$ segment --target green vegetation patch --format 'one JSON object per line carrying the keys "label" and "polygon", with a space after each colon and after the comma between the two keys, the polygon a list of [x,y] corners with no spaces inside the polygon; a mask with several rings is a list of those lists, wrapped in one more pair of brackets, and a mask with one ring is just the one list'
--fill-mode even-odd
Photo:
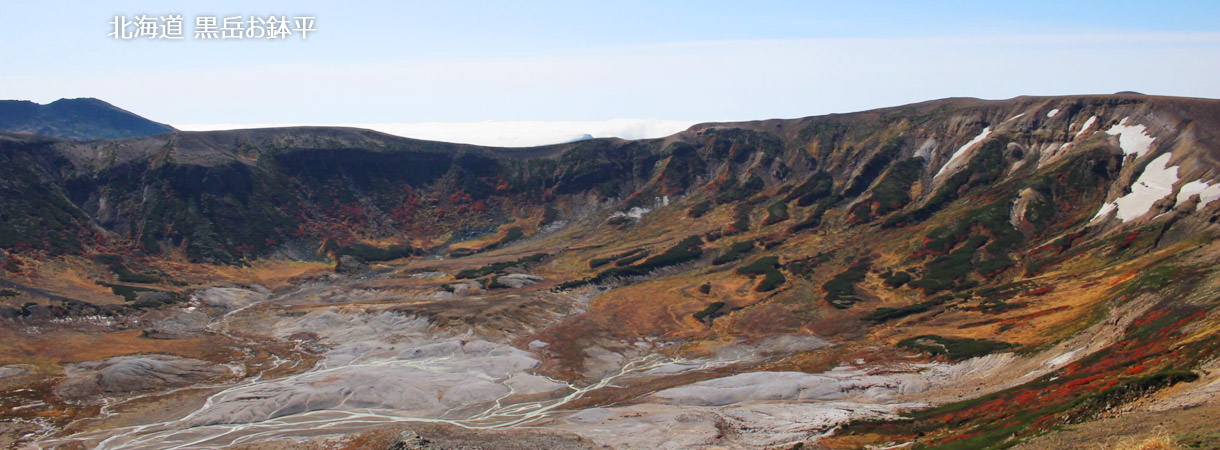
{"label": "green vegetation patch", "polygon": [[615,262],[615,266],[621,267],[630,265],[635,263],[640,260],[649,256],[649,252],[645,250],[638,253],[634,255],[627,256],[616,261]]}
{"label": "green vegetation patch", "polygon": [[1176,282],[1181,281],[1186,278],[1185,274],[1190,271],[1171,265],[1161,265],[1145,270],[1141,270],[1131,281],[1127,282],[1121,292],[1125,295],[1132,295],[1141,292],[1161,292],[1172,282]]}
{"label": "green vegetation patch", "polygon": [[884,281],[886,285],[895,288],[899,288],[911,281],[913,277],[908,273],[904,271],[898,271],[887,276]]}
{"label": "green vegetation patch", "polygon": [[1174,440],[1179,447],[1187,449],[1213,449],[1220,448],[1220,431],[1212,430],[1196,430],[1191,432],[1181,433],[1174,435]]}
{"label": "green vegetation patch", "polygon": [[763,278],[755,288],[755,291],[762,292],[767,292],[777,288],[786,282],[786,277],[778,270],[780,266],[778,257],[774,256],[765,256],[758,259],[747,265],[738,268],[736,272],[753,277],[761,274]]}
{"label": "green vegetation patch", "polygon": [[755,243],[752,241],[743,241],[732,244],[726,249],[722,251],[720,255],[713,259],[712,264],[716,265],[720,265],[735,261],[739,259],[755,249]]}
{"label": "green vegetation patch", "polygon": [[518,240],[524,237],[524,233],[522,229],[514,226],[508,229],[505,236],[501,239],[494,245],[501,246],[506,244],[510,242]]}
{"label": "green vegetation patch", "polygon": [[767,209],[768,213],[768,217],[764,220],[763,225],[769,225],[784,221],[790,218],[786,201],[780,200],[769,205]]}
{"label": "green vegetation patch", "polygon": [[978,290],[976,294],[988,300],[1005,299],[1013,297],[1023,292],[1036,287],[1035,283],[1028,281],[1021,281]]}
{"label": "green vegetation patch", "polygon": [[879,323],[929,311],[933,308],[944,304],[953,299],[952,295],[942,295],[931,300],[911,305],[894,308],[885,307],[879,308],[865,317],[865,320]]}
{"label": "green vegetation patch", "polygon": [[559,211],[552,205],[548,204],[545,208],[542,218],[539,225],[545,225],[553,222],[559,219]]}
{"label": "green vegetation patch", "polygon": [[811,211],[809,213],[804,219],[796,224],[789,227],[789,232],[796,233],[809,229],[815,228],[821,225],[822,219],[826,211],[829,207],[829,202],[820,202],[818,206]]}
{"label": "green vegetation patch", "polygon": [[860,300],[856,293],[856,284],[864,280],[870,264],[866,259],[860,259],[850,267],[822,285],[823,289],[826,293],[826,301],[836,308],[843,309],[849,308]]}
{"label": "green vegetation patch", "polygon": [[863,193],[886,168],[901,151],[904,142],[900,138],[887,141],[876,154],[862,166],[857,176],[853,178],[841,195],[846,198],[850,198],[855,197]]}
{"label": "green vegetation patch", "polygon": [[350,255],[361,259],[365,261],[387,261],[407,257],[413,255],[416,251],[411,246],[405,245],[391,245],[384,248],[361,243],[357,243],[352,245],[336,249],[336,256]]}
{"label": "green vegetation patch", "polygon": [[832,178],[826,171],[818,171],[811,175],[806,181],[789,192],[785,200],[789,201],[793,200],[797,200],[797,205],[803,207],[809,206],[820,200],[829,196],[832,192],[834,183]]}
{"label": "green vegetation patch", "polygon": [[655,270],[660,268],[692,261],[701,257],[703,253],[702,246],[702,238],[696,234],[685,238],[662,253],[651,257],[635,265],[622,267],[614,267],[601,272],[593,277],[565,282],[556,288],[561,289],[571,289],[589,284],[606,282],[614,278],[621,278],[645,276]]}
{"label": "green vegetation patch", "polygon": [[661,254],[651,257],[639,265],[652,269],[678,264],[694,260],[702,256],[702,238],[696,235],[687,237]]}
{"label": "green vegetation patch", "polygon": [[723,309],[726,304],[722,301],[718,301],[710,304],[702,310],[693,313],[693,317],[698,321],[711,323],[710,321],[727,313]]}
{"label": "green vegetation patch", "polygon": [[789,261],[785,267],[789,273],[797,276],[806,277],[810,277],[818,266],[830,261],[834,252],[825,252],[804,258]]}
{"label": "green vegetation patch", "polygon": [[778,257],[774,256],[764,256],[766,257],[761,257],[749,264],[738,268],[736,272],[746,275],[760,275],[765,273],[778,267]]}
{"label": "green vegetation patch", "polygon": [[714,205],[711,201],[703,201],[694,205],[688,210],[687,215],[692,218],[697,218],[701,217],[707,213],[710,212]]}
{"label": "green vegetation patch", "polygon": [[591,259],[588,264],[590,268],[597,268],[613,262],[620,266],[629,264],[649,254],[647,250],[642,248],[638,248],[604,257]]}
{"label": "green vegetation patch", "polygon": [[180,302],[185,300],[185,297],[180,293],[142,287],[118,284],[100,283],[102,285],[111,289],[114,294],[121,296],[128,302],[136,302],[141,293],[157,293],[161,294],[134,304],[137,308],[151,308]]}
{"label": "green vegetation patch", "polygon": [[474,269],[467,269],[459,272],[454,276],[459,279],[471,279],[502,272],[510,267],[525,266],[539,262],[548,257],[549,255],[545,253],[538,253],[523,257],[513,261],[500,262],[490,264]]}
{"label": "green vegetation patch", "polygon": [[[1037,194],[1036,200],[1030,203],[1026,211],[1025,218],[1041,232],[1057,232],[1067,228],[1071,228],[1089,218],[1090,213],[1076,207],[1077,205],[1094,204],[1103,200],[1105,189],[1117,174],[1121,164],[1115,164],[1117,158],[1104,145],[1071,156],[1065,161],[1034,179],[1029,185]],[[1065,248],[1060,244],[1054,244],[1058,247]]]}
{"label": "green vegetation patch", "polygon": [[716,202],[721,204],[739,202],[748,198],[761,191],[765,188],[765,183],[761,178],[756,175],[752,175],[747,180],[738,185],[729,184],[729,183],[722,184],[719,192],[716,197]]}
{"label": "green vegetation patch", "polygon": [[1008,253],[1015,251],[1023,238],[1020,232],[1016,231],[1008,220],[1009,209],[1007,201],[998,201],[964,213],[963,219],[948,225],[936,228],[926,235],[923,249],[911,257],[918,259],[932,256],[925,265],[923,277],[908,284],[922,289],[927,295],[950,289],[972,289],[977,283],[967,278],[971,272],[988,278],[1012,266],[1014,262]]}
{"label": "green vegetation patch", "polygon": [[734,206],[734,222],[723,232],[723,236],[729,236],[741,233],[749,230],[750,226],[749,215],[750,217],[751,208],[748,204],[740,203]]}
{"label": "green vegetation patch", "polygon": [[890,167],[872,189],[870,195],[865,200],[855,204],[849,212],[849,216],[856,222],[865,222],[870,220],[874,217],[879,217],[906,206],[910,201],[910,188],[920,178],[923,167],[923,159],[917,157],[902,160]]}
{"label": "green vegetation patch", "polygon": [[900,347],[926,352],[936,356],[945,356],[953,360],[967,359],[972,357],[986,355],[996,351],[1011,348],[1012,344],[1001,342],[963,338],[954,338],[931,335],[924,335],[903,340],[898,343]]}
{"label": "green vegetation patch", "polygon": [[769,292],[783,285],[786,281],[786,277],[778,270],[773,270],[765,273],[763,278],[755,288],[755,291],[760,292]]}

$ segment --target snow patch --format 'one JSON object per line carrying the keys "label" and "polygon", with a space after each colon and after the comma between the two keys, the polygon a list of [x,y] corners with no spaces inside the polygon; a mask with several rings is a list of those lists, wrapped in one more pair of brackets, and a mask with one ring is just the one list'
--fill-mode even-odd
{"label": "snow patch", "polygon": [[1181,186],[1176,201],[1179,204],[1187,200],[1193,195],[1197,194],[1201,197],[1196,209],[1197,212],[1210,203],[1220,199],[1220,183],[1215,182],[1211,183],[1195,180]]}
{"label": "snow patch", "polygon": [[626,211],[617,211],[611,214],[609,218],[628,217],[635,220],[639,220],[645,215],[657,208],[667,206],[671,203],[669,198],[667,195],[654,198],[654,208],[646,208],[637,206],[633,207]]}
{"label": "snow patch", "polygon": [[1025,113],[1020,113],[1006,120],[1005,122],[1011,121],[1019,118],[1025,115]]}
{"label": "snow patch", "polygon": [[1091,126],[1096,122],[1097,118],[1095,115],[1089,117],[1076,134],[1073,140],[1077,140],[1082,135],[1091,128]]}
{"label": "snow patch", "polygon": [[633,207],[626,211],[618,211],[611,214],[610,218],[624,217],[628,217],[637,220],[641,219],[643,216],[652,211],[652,209],[640,207],[636,206],[638,207]]}
{"label": "snow patch", "polygon": [[1119,144],[1125,155],[1135,154],[1137,157],[1141,157],[1149,151],[1152,143],[1155,138],[1147,133],[1147,129],[1144,125],[1132,123],[1128,125],[1129,117],[1124,117],[1119,123],[1104,132],[1110,135],[1117,135],[1119,138]]}
{"label": "snow patch", "polygon": [[1103,206],[1092,220],[1107,216],[1112,211],[1117,211],[1117,217],[1124,222],[1130,221],[1147,213],[1155,202],[1171,194],[1173,189],[1173,185],[1178,181],[1178,166],[1168,166],[1172,157],[1172,153],[1165,153],[1150,162],[1141,175],[1131,187],[1131,192]]}
{"label": "snow patch", "polygon": [[1054,108],[1047,112],[1046,117],[1051,118],[1055,117],[1055,115],[1057,115],[1060,110],[1058,108]]}
{"label": "snow patch", "polygon": [[957,150],[935,176],[938,177],[947,171],[952,170],[963,163],[959,160],[969,149],[986,139],[991,133],[990,127],[985,127],[981,133],[966,143]]}

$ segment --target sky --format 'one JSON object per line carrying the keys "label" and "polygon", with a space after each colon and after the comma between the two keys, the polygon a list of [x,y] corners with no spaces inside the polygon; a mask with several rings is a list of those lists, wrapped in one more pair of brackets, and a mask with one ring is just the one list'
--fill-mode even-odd
{"label": "sky", "polygon": [[[698,122],[798,117],[890,106],[952,96],[998,99],[1024,95],[1058,95],[1136,91],[1152,94],[1220,98],[1220,1],[1023,1],[1019,2],[911,1],[612,1],[473,1],[417,2],[127,1],[8,2],[0,11],[0,98],[48,102],[59,98],[96,97],[154,120],[188,130],[295,124],[364,126],[416,137],[500,145],[533,145],[588,135],[636,138],[668,134]],[[307,38],[218,40],[195,39],[195,21],[197,17],[315,17],[314,30]],[[115,16],[132,20],[139,14],[184,16],[184,40],[109,38]]]}

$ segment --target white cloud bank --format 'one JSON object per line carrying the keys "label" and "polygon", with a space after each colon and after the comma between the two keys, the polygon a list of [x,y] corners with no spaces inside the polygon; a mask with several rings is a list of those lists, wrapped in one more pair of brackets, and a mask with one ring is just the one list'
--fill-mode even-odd
{"label": "white cloud bank", "polygon": [[838,38],[700,42],[543,51],[532,54],[425,56],[394,54],[378,60],[341,60],[255,63],[222,59],[134,68],[112,67],[91,71],[0,70],[0,97],[48,101],[63,97],[97,97],[156,121],[172,123],[276,123],[469,122],[483,120],[598,120],[617,117],[649,117],[748,120],[854,111],[953,96],[1007,98],[1019,95],[1053,95],[1137,91],[1149,94],[1220,97],[1220,32],[1097,35],[912,38]]}
{"label": "white cloud bank", "polygon": [[[616,137],[626,139],[640,139],[664,137],[684,130],[695,124],[696,121],[635,119],[615,119],[602,121],[501,121],[455,122],[381,123],[345,123],[324,125],[364,128],[404,137],[419,139],[480,145],[507,147],[525,147],[569,142],[587,137]],[[175,125],[179,130],[198,131],[312,125],[320,124],[254,123],[212,123],[208,124],[187,124]]]}

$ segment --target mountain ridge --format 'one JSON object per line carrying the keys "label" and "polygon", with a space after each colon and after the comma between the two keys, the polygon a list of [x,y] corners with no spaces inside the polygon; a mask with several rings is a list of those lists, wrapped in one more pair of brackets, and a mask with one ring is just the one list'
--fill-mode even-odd
{"label": "mountain ridge", "polygon": [[[926,166],[943,167],[949,158],[949,148],[963,145],[966,133],[977,134],[982,124],[1016,130],[1054,122],[1066,128],[1080,124],[1071,108],[1090,107],[1139,109],[1162,108],[1161,116],[1172,117],[1174,108],[1204,108],[1204,112],[1186,111],[1200,119],[1220,117],[1220,101],[1115,95],[1109,96],[1024,97],[1008,100],[947,99],[845,114],[725,124],[701,124],[666,138],[640,140],[598,139],[522,149],[490,147],[417,140],[356,128],[306,127],[170,133],[158,136],[87,142],[31,140],[24,144],[46,147],[69,163],[51,169],[63,176],[91,177],[91,170],[106,173],[135,164],[149,170],[158,167],[229,167],[243,173],[241,184],[250,185],[260,178],[258,166],[269,158],[287,162],[299,154],[315,158],[343,158],[343,153],[368,155],[370,159],[391,159],[407,172],[432,180],[457,177],[462,189],[489,196],[491,186],[472,178],[518,173],[519,188],[533,184],[533,193],[570,193],[587,189],[591,183],[602,185],[600,196],[657,195],[699,188],[686,185],[701,177],[704,183],[713,182],[711,172],[697,173],[694,166],[674,167],[680,180],[665,180],[663,172],[650,173],[654,168],[638,166],[633,169],[606,157],[634,159],[638,165],[672,159],[674,149],[692,145],[704,146],[692,160],[733,158],[727,163],[734,175],[762,161],[774,167],[754,173],[767,187],[783,184],[784,171],[808,172],[813,164],[829,170],[838,189],[855,177],[863,191],[880,173],[862,173],[863,164],[876,159],[884,149],[888,159],[909,158],[918,150],[912,140],[921,140]],[[793,145],[820,129],[831,130],[808,145],[816,146],[844,138],[841,131],[861,127],[889,127],[893,144],[908,148],[886,147],[873,136],[859,145],[831,152],[820,147],[816,156],[807,148],[804,157]],[[1177,159],[1192,159],[1201,163],[1183,168],[1186,179],[1215,179],[1220,152],[1195,149],[1188,158],[1180,152]],[[735,152],[733,148],[711,148],[699,142],[728,134],[720,143],[744,139],[743,145],[768,145],[771,151],[752,163],[754,154]],[[1214,127],[1180,119],[1187,139],[1215,139]],[[1065,143],[1082,137],[1082,131],[1048,129],[1040,139]],[[1064,107],[1064,114],[1054,117],[1020,117],[1020,110],[1045,110],[1053,103]],[[909,130],[913,118],[951,115],[925,131]],[[448,165],[448,169],[409,170],[414,158]],[[522,173],[528,165],[547,164],[553,172],[541,180],[531,180],[541,173]],[[1167,131],[1178,132],[1176,123],[1153,124]],[[626,185],[609,179],[614,176],[623,177],[632,172]],[[363,165],[352,170],[381,170],[373,166]],[[943,180],[933,177],[920,184],[936,184]],[[341,168],[354,162],[331,160]],[[934,189],[925,189],[919,198],[926,198]],[[644,186],[664,180],[666,186]],[[1117,116],[1096,127],[1118,121]],[[774,161],[782,152],[784,161]]]}
{"label": "mountain ridge", "polygon": [[87,140],[94,139],[108,139],[161,134],[174,131],[173,127],[146,119],[131,112],[114,106],[96,98],[63,98],[44,105],[24,100],[0,100],[0,131],[40,135],[65,139]]}

